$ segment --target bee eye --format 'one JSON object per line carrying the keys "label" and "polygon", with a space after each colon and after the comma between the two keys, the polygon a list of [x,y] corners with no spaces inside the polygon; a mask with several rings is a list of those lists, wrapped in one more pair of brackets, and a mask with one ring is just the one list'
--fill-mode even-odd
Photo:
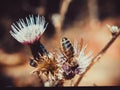
{"label": "bee eye", "polygon": [[30,60],[29,64],[33,67],[37,67],[37,62],[35,60],[31,59]]}

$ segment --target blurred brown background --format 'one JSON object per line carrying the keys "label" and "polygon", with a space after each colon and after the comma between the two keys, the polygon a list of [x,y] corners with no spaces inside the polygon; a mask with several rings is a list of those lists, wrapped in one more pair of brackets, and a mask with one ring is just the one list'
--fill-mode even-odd
{"label": "blurred brown background", "polygon": [[[68,37],[71,41],[72,43],[75,39],[79,41],[82,37],[88,45],[87,51],[92,50],[93,51],[93,55],[96,55],[107,43],[111,38],[111,34],[108,29],[106,25],[107,24],[120,26],[120,0],[18,0],[1,0],[0,3],[0,68],[1,66],[0,75],[0,86],[5,87],[35,87],[39,86],[39,81],[37,77],[38,76],[32,75],[30,73],[34,68],[29,65],[29,57],[32,57],[28,46],[23,46],[22,44],[18,42],[11,36],[9,32],[11,29],[10,25],[14,22],[18,20],[20,18],[24,18],[30,14],[37,14],[45,16],[46,20],[49,24],[42,38],[41,37],[41,42],[44,44],[48,51],[54,51],[55,48],[59,48],[60,46],[60,40],[62,36],[64,36]],[[107,51],[102,57],[99,62],[97,62],[85,76],[82,81],[79,85],[82,86],[119,86],[120,84],[120,49],[120,38],[118,38]],[[65,86],[69,86],[69,81],[65,83]],[[78,79],[76,75],[75,80]]]}

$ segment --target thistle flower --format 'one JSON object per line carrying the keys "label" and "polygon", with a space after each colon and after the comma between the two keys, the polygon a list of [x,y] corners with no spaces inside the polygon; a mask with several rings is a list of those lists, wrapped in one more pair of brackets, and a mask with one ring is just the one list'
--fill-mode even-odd
{"label": "thistle flower", "polygon": [[42,15],[42,17],[39,16],[33,17],[33,15],[30,16],[30,14],[28,19],[27,16],[25,20],[21,19],[18,19],[20,20],[15,23],[17,24],[13,23],[11,26],[12,30],[11,29],[10,33],[15,39],[21,43],[26,44],[31,44],[35,42],[36,40],[40,40],[39,39],[44,32],[47,26],[47,23],[45,26],[45,19]]}
{"label": "thistle flower", "polygon": [[38,58],[39,55],[37,54],[42,52],[39,52],[43,50],[42,49],[40,46],[43,46],[40,42],[39,40],[42,35],[44,32],[47,26],[46,21],[45,23],[45,18],[42,16],[41,18],[39,15],[35,17],[32,15],[30,16],[29,14],[29,17],[26,17],[25,20],[21,19],[18,19],[20,20],[15,23],[17,24],[13,23],[11,26],[12,30],[10,32],[11,35],[18,41],[23,44],[27,44],[30,45],[31,50],[32,52],[32,56],[33,54],[34,59]]}
{"label": "thistle flower", "polygon": [[[62,79],[63,79],[62,76],[61,68],[59,64],[52,53],[49,52],[47,55],[41,56],[40,57],[38,61],[39,61],[37,66],[35,70],[34,69],[33,74],[35,72],[39,72],[40,79],[42,79],[43,85],[46,87],[51,87],[52,86],[53,87],[60,84],[58,83],[61,83]],[[44,76],[48,78],[45,80],[44,81]]]}
{"label": "thistle flower", "polygon": [[120,32],[120,29],[116,26],[112,25],[114,26],[111,26],[107,24],[107,28],[108,27],[110,31],[113,35],[119,32]]}
{"label": "thistle flower", "polygon": [[[90,64],[93,58],[92,53],[92,51],[88,52],[88,54],[85,54],[85,51],[87,47],[87,45],[86,45],[81,49],[82,50],[75,54],[77,55],[75,58],[78,65],[77,69],[80,70],[78,71],[79,73],[77,74],[83,74],[81,73],[85,72],[86,69]],[[78,69],[78,68],[79,68],[80,69]]]}
{"label": "thistle flower", "polygon": [[[77,42],[75,42],[73,47],[74,49],[74,57],[70,60],[66,60],[68,58],[64,59],[62,58],[65,58],[63,54],[58,57],[61,62],[63,62],[65,63],[60,63],[62,64],[63,74],[64,78],[67,79],[72,79],[76,74],[80,74],[80,75],[84,72],[85,72],[86,69],[90,64],[92,60],[93,56],[92,57],[92,52],[90,52],[87,54],[85,54],[85,51],[87,47],[87,45],[81,48],[83,49],[79,50],[81,49],[77,47],[79,46]],[[65,59],[65,62],[64,61]],[[71,62],[68,62],[69,61]]]}

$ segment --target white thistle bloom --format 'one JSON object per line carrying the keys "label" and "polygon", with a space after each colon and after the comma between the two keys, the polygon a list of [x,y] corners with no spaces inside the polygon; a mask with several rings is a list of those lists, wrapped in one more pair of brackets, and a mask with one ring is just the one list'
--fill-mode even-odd
{"label": "white thistle bloom", "polygon": [[116,33],[120,32],[120,29],[116,26],[112,25],[114,26],[111,26],[107,24],[107,26],[110,30],[111,33]]}
{"label": "white thistle bloom", "polygon": [[76,74],[80,74],[80,75],[84,72],[85,72],[87,68],[91,63],[93,58],[92,53],[93,52],[90,52],[86,54],[85,51],[87,47],[87,45],[81,47],[83,48],[80,48],[80,46],[76,40],[75,41],[73,46],[74,50],[74,55],[69,61],[69,58],[66,58],[63,54],[63,52],[61,56],[61,53],[58,57],[61,64],[62,69],[63,71],[62,72],[65,79],[72,79]]}
{"label": "white thistle bloom", "polygon": [[[86,69],[90,64],[93,58],[92,53],[92,52],[87,53],[89,54],[85,54],[85,51],[87,47],[87,45],[86,45],[81,49],[82,50],[76,53],[77,55],[78,56],[74,58],[76,59],[79,66],[78,68],[80,68],[80,70],[79,74],[83,74],[81,73],[85,72]],[[77,51],[77,48],[73,48],[76,49]]]}
{"label": "white thistle bloom", "polygon": [[31,44],[35,42],[36,40],[40,40],[39,39],[44,32],[47,26],[48,25],[44,23],[47,23],[45,22],[45,18],[42,16],[41,18],[39,15],[35,17],[34,18],[32,14],[30,17],[30,14],[28,19],[27,16],[25,20],[21,19],[19,19],[19,21],[15,23],[12,24],[11,27],[13,31],[10,31],[10,33],[15,39],[21,43],[26,44]]}

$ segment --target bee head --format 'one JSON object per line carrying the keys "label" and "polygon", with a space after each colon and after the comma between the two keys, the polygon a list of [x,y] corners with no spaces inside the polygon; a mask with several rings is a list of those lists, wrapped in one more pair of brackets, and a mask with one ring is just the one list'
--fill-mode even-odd
{"label": "bee head", "polygon": [[63,37],[62,40],[62,42],[67,41],[65,40],[69,40],[65,37]]}

